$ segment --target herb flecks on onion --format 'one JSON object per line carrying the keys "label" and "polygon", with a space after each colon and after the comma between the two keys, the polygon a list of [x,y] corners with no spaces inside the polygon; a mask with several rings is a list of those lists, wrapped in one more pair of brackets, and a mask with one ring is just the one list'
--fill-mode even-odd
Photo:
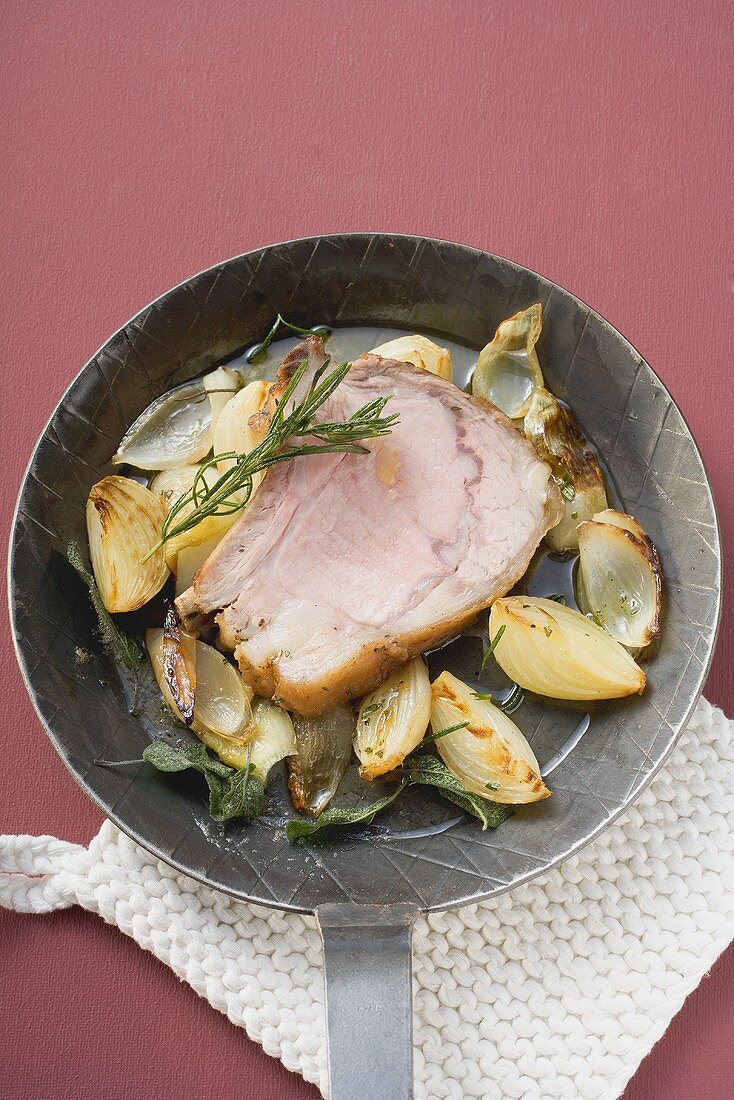
{"label": "herb flecks on onion", "polygon": [[541,778],[539,764],[527,740],[513,721],[490,701],[478,699],[472,689],[450,673],[444,671],[431,686],[432,696],[431,725],[434,735],[446,729],[453,730],[436,738],[436,747],[448,770],[473,794],[501,804],[525,804],[547,798],[551,793]]}
{"label": "herb flecks on onion", "polygon": [[535,346],[542,330],[542,308],[539,302],[500,323],[491,342],[481,350],[471,382],[472,393],[490,401],[512,419],[520,419],[525,415],[534,391],[543,386],[544,382]]}
{"label": "herb flecks on onion", "polygon": [[360,761],[360,774],[364,779],[371,780],[399,766],[405,758],[421,741],[429,723],[431,707],[431,689],[427,670],[422,658],[416,658],[393,674],[375,691],[363,699],[359,709],[353,748]]}
{"label": "herb flecks on onion", "polygon": [[450,350],[442,348],[425,336],[415,334],[399,337],[372,349],[371,354],[398,361],[411,363],[449,381],[453,380]]}
{"label": "herb flecks on onion", "polygon": [[663,578],[659,557],[655,547],[636,520],[615,510],[609,509],[594,515],[592,519],[581,524],[578,531],[579,553],[577,597],[582,610],[594,616],[595,621],[619,642],[631,649],[645,648],[660,636],[663,592]]}
{"label": "herb flecks on onion", "polygon": [[539,454],[550,466],[564,501],[564,515],[560,523],[546,534],[546,541],[552,550],[558,552],[578,549],[578,525],[595,513],[608,507],[603,473],[594,452],[590,447],[571,412],[546,389],[540,388],[533,395],[525,416],[524,429],[526,436]]}
{"label": "herb flecks on onion", "polygon": [[94,485],[90,491],[86,508],[86,520],[91,560],[96,583],[104,605],[111,612],[126,612],[139,609],[161,589],[170,573],[161,549],[151,554],[151,550],[159,541],[166,512],[159,497],[132,479],[111,474]]}
{"label": "herb flecks on onion", "polygon": [[494,657],[505,673],[524,689],[552,698],[572,700],[610,699],[643,692],[646,680],[645,675],[624,647],[587,617],[554,601],[543,598],[519,595],[499,599],[492,605],[489,627],[492,636],[505,627],[494,651]]}

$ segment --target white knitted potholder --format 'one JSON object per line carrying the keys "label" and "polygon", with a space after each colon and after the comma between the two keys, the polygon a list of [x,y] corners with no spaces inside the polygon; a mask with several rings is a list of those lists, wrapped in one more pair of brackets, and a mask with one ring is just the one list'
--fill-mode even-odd
{"label": "white knitted potholder", "polygon": [[[703,699],[666,765],[622,818],[559,868],[490,902],[419,918],[414,938],[415,1066],[417,1098],[614,1099],[715,959],[734,936],[734,725]],[[76,904],[101,915],[158,957],[266,1050],[327,1093],[327,1074],[321,944],[314,919],[240,903],[169,869],[106,822],[87,849],[49,837],[0,837],[0,903],[15,910],[39,913]]]}

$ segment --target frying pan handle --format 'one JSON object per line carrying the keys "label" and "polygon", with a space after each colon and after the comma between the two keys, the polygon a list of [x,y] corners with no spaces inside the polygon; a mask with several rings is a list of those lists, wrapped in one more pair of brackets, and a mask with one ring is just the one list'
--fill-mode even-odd
{"label": "frying pan handle", "polygon": [[405,905],[364,906],[349,904],[323,905],[316,910],[324,947],[328,1048],[331,1100],[409,1100],[413,1097],[412,1056],[412,926],[418,911],[417,906]]}

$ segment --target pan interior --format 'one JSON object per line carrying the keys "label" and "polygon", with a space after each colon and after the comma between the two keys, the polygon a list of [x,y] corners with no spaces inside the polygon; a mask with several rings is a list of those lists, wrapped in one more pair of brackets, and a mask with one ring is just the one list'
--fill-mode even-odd
{"label": "pan interior", "polygon": [[[710,656],[718,617],[719,544],[713,504],[698,452],[671,397],[629,344],[584,304],[526,269],[462,246],[398,237],[357,235],[291,242],[230,260],[166,294],[112,337],[71,386],[38,443],[20,497],[11,558],[13,617],[19,654],[35,704],[65,762],[94,799],[130,835],[187,873],[242,897],[280,907],[308,910],[328,901],[410,901],[427,910],[479,899],[540,873],[580,846],[620,812],[663,760],[700,689]],[[363,835],[307,848],[289,846],[282,828],[290,807],[282,780],[275,783],[266,816],[252,825],[219,825],[209,820],[201,786],[180,776],[167,780],[143,765],[115,771],[94,766],[94,760],[138,757],[145,740],[161,733],[160,703],[150,684],[122,685],[100,652],[86,595],[63,558],[68,539],[84,540],[84,503],[90,485],[111,470],[108,461],[127,425],[156,394],[222,360],[241,366],[243,349],[260,339],[279,310],[297,323],[335,325],[329,348],[334,359],[350,358],[408,329],[438,336],[451,349],[456,382],[465,384],[479,348],[501,319],[535,301],[543,302],[545,322],[539,352],[549,388],[570,403],[610,473],[614,501],[636,516],[659,547],[670,595],[660,650],[648,667],[649,689],[642,698],[583,706],[528,698],[514,715],[544,766],[552,768],[553,799],[522,809],[494,832],[485,832],[427,790],[409,791]],[[499,671],[480,672],[485,615],[474,630],[429,658],[433,673],[446,667],[486,690],[507,688]],[[571,593],[571,560],[535,560],[524,591]],[[380,797],[382,784],[365,785],[349,775],[338,798],[344,803]],[[280,341],[253,377],[272,372],[294,341]]]}

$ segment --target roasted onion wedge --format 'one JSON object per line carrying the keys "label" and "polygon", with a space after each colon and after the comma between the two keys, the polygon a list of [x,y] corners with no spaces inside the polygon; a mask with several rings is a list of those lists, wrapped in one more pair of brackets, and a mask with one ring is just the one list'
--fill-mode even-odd
{"label": "roasted onion wedge", "polygon": [[663,592],[663,575],[657,550],[637,521],[623,513],[609,509],[594,515],[592,520],[582,523],[578,528],[579,551],[577,598],[582,610],[593,615],[596,622],[621,644],[633,649],[645,648],[660,636]]}
{"label": "roasted onion wedge", "polygon": [[142,561],[160,538],[165,510],[159,497],[133,479],[111,475],[94,485],[90,491],[86,508],[86,520],[91,560],[96,583],[105,606],[109,612],[127,612],[139,609],[161,589],[169,574],[163,551],[157,550],[146,562]]}
{"label": "roasted onion wedge", "polygon": [[[188,723],[195,732],[208,731],[235,744],[244,745],[255,733],[252,717],[251,695],[240,675],[221,653],[202,642],[196,641],[194,646],[195,658],[195,699],[192,719]],[[183,720],[183,716],[179,708],[166,675],[166,661],[172,659],[170,637],[166,647],[164,643],[164,630],[152,629],[146,632],[146,643],[152,666],[165,701],[176,716]]]}
{"label": "roasted onion wedge", "polygon": [[443,735],[436,739],[436,747],[447,768],[472,793],[495,802],[510,804],[525,804],[547,798],[551,793],[541,778],[539,764],[526,738],[511,719],[489,701],[478,699],[467,685],[448,672],[443,672],[432,685],[431,727],[434,734],[466,722],[465,727]]}
{"label": "roasted onion wedge", "polygon": [[415,334],[396,338],[373,349],[371,353],[386,358],[413,364],[449,381],[453,380],[450,350],[439,346],[425,336]]}
{"label": "roasted onion wedge", "polygon": [[546,534],[546,541],[552,550],[559,552],[578,549],[577,525],[608,506],[603,473],[594,452],[589,446],[570,410],[564,406],[547,389],[539,388],[532,396],[525,417],[524,426],[525,434],[543,459],[548,462],[564,499],[564,515],[560,523]]}
{"label": "roasted onion wedge", "polygon": [[196,691],[196,654],[195,645],[196,639],[181,628],[174,607],[168,607],[165,618],[161,646],[162,673],[176,712],[189,727],[194,719]]}
{"label": "roasted onion wedge", "polygon": [[253,717],[254,735],[245,745],[240,745],[203,729],[196,734],[208,748],[215,752],[224,763],[240,771],[249,765],[253,775],[265,786],[271,769],[278,762],[295,751],[295,736],[289,713],[267,700],[257,699],[253,705]]}
{"label": "roasted onion wedge", "polygon": [[215,422],[230,395],[234,394],[242,382],[237,372],[227,368],[219,368],[203,378],[196,379],[170,390],[151,403],[138,417],[123,438],[112,460],[113,464],[127,463],[144,470],[162,470],[198,462],[211,450]]}
{"label": "roasted onion wedge", "polygon": [[292,719],[288,712],[269,700],[257,699],[253,705],[253,717],[255,728],[255,734],[251,743],[251,754],[250,761],[253,772],[265,786],[270,769],[277,763],[285,758],[294,754],[296,750],[296,740]]}
{"label": "roasted onion wedge", "polygon": [[416,658],[393,674],[375,691],[362,700],[357,720],[354,747],[360,762],[360,774],[364,779],[371,780],[399,766],[407,755],[415,748],[424,736],[429,722],[431,709],[431,688],[427,670],[422,658]]}
{"label": "roasted onion wedge", "polygon": [[[177,573],[179,555],[183,550],[199,546],[204,543],[210,546],[208,553],[240,516],[242,512],[238,511],[227,514],[208,516],[189,530],[167,540],[163,547],[166,562],[172,572]],[[184,493],[191,489],[195,478],[202,468],[201,464],[179,467],[163,471],[151,480],[151,491],[159,493],[167,513]],[[201,474],[206,487],[211,489],[219,476],[217,469],[210,467]],[[189,504],[181,510],[176,519],[182,521],[193,508],[193,504]]]}
{"label": "roasted onion wedge", "polygon": [[492,606],[489,623],[490,635],[495,640],[494,656],[503,671],[521,687],[547,697],[572,700],[610,699],[643,692],[646,680],[645,675],[624,647],[591,620],[578,612],[549,599],[519,595],[498,599]]}
{"label": "roasted onion wedge", "polygon": [[[250,382],[228,402],[217,423],[214,433],[213,452],[217,455],[233,452],[237,454],[249,453],[262,439],[262,431],[251,426],[249,419],[261,411],[267,399],[271,384],[260,380]],[[224,473],[235,464],[235,458],[221,460],[217,465],[220,473]],[[265,474],[258,474],[253,480],[253,493],[262,479]]]}
{"label": "roasted onion wedge", "polygon": [[242,377],[239,372],[227,367],[220,367],[206,375],[202,379],[211,410],[211,422],[212,444],[219,420],[225,409],[242,386]]}
{"label": "roasted onion wedge", "polygon": [[288,783],[294,808],[315,818],[320,815],[334,796],[350,760],[355,724],[351,709],[344,705],[315,718],[305,718],[295,714],[292,717],[296,742],[296,752],[288,758]]}
{"label": "roasted onion wedge", "polygon": [[545,384],[535,348],[542,329],[542,308],[539,302],[500,323],[491,342],[484,347],[480,353],[471,382],[472,393],[490,401],[512,419],[521,419],[525,414],[534,391]]}

